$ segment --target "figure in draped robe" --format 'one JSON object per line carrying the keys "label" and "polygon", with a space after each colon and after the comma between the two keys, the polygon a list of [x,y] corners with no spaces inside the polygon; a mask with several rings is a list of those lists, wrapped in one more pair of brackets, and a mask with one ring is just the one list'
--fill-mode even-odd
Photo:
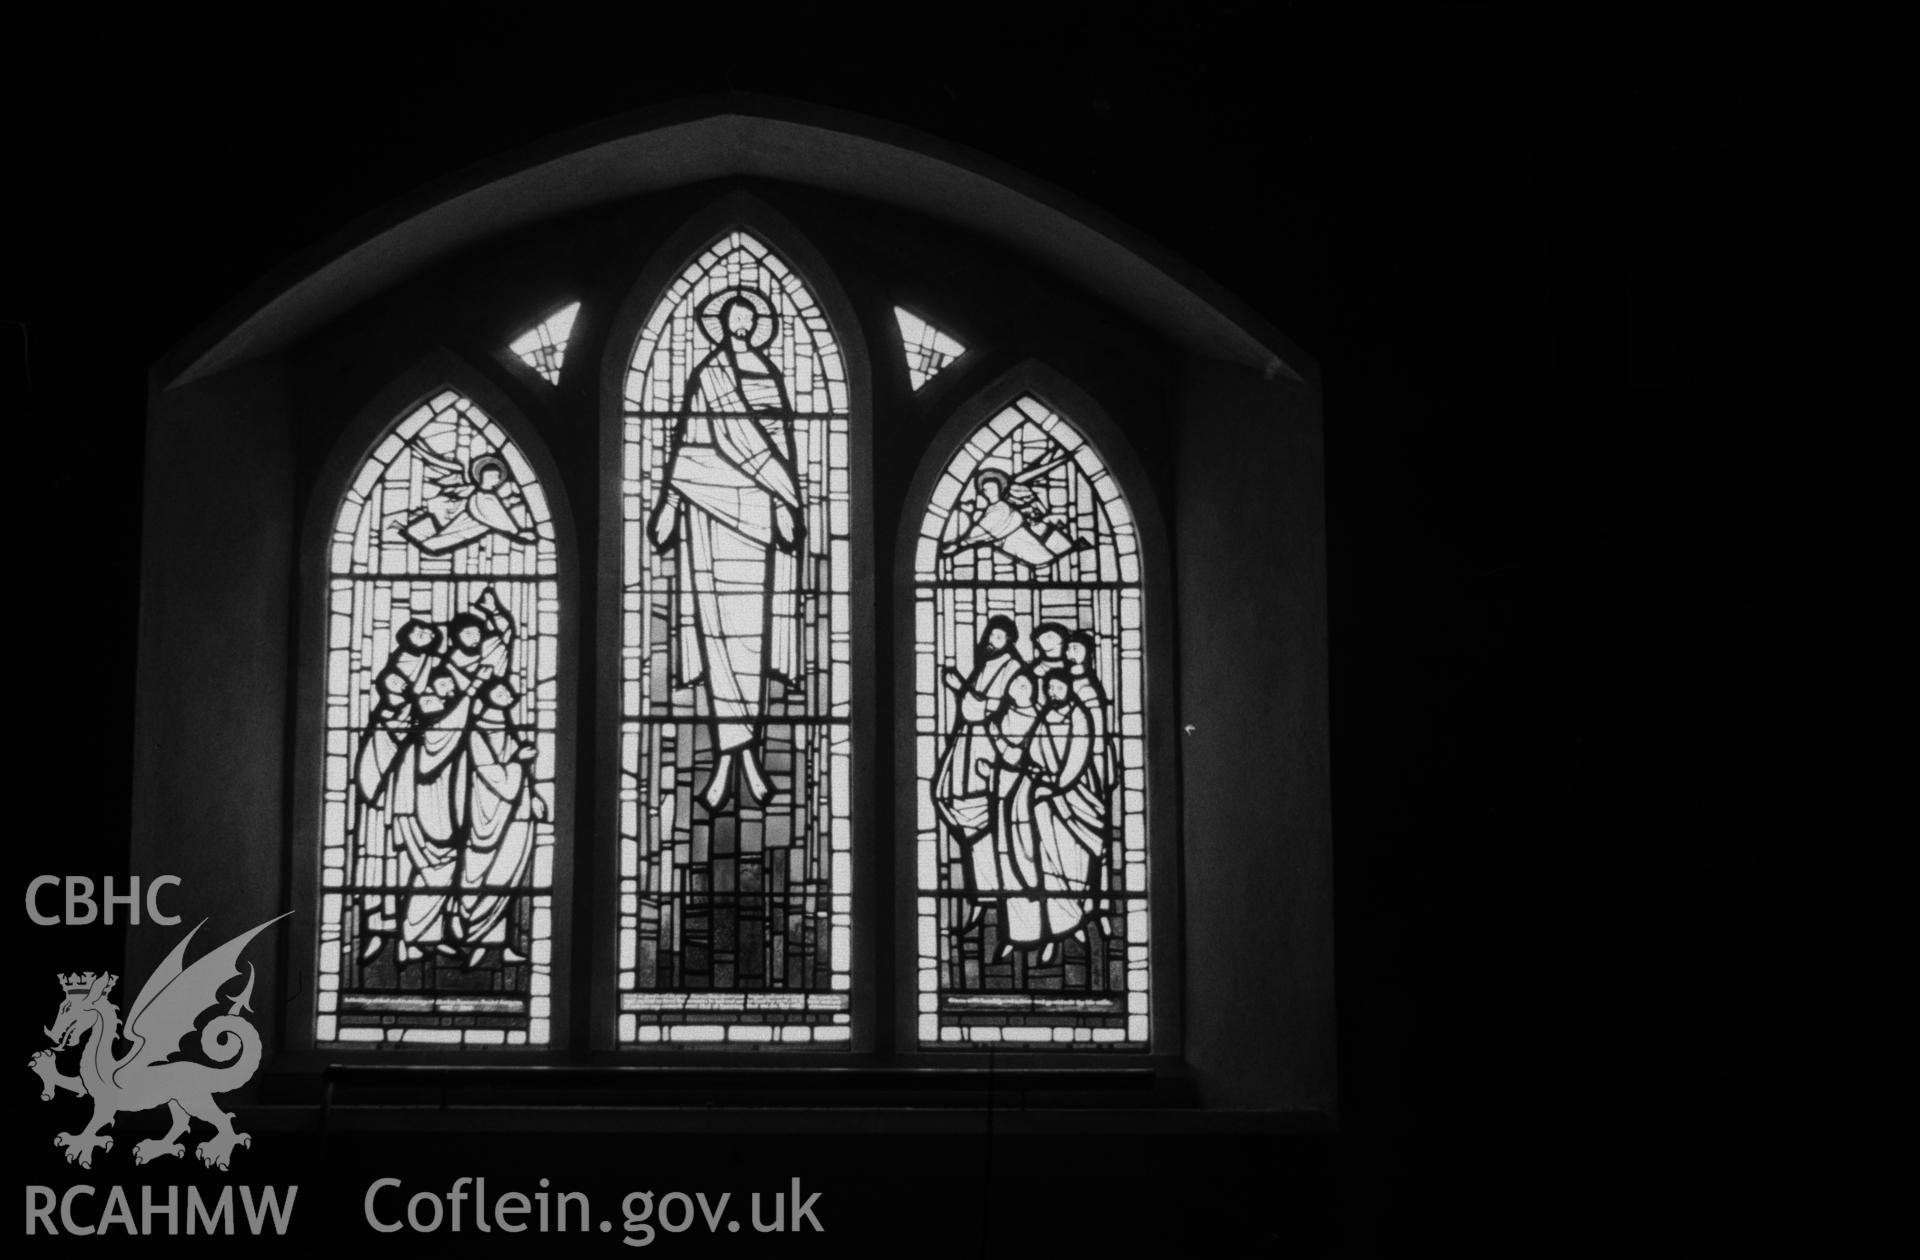
{"label": "figure in draped robe", "polygon": [[367,963],[377,956],[396,928],[397,895],[390,889],[404,881],[403,856],[394,836],[394,810],[397,794],[389,790],[413,730],[413,688],[403,668],[392,664],[375,678],[375,703],[355,759],[354,776],[359,812],[355,833],[356,857],[353,878],[356,885],[375,890],[362,893],[360,962]]}
{"label": "figure in draped robe", "polygon": [[509,890],[523,882],[532,863],[535,819],[548,818],[548,803],[533,786],[532,766],[537,745],[521,736],[511,717],[517,694],[503,677],[480,683],[467,737],[465,772],[469,775],[464,815],[459,821],[461,864],[458,885],[483,890],[462,896],[453,910],[459,941],[468,952],[467,966],[477,966],[489,948],[500,947],[507,963],[526,961],[509,942],[507,914],[514,900]]}
{"label": "figure in draped robe", "polygon": [[797,581],[805,514],[789,431],[792,409],[779,367],[761,352],[774,338],[778,317],[764,294],[735,287],[709,296],[698,309],[698,324],[713,346],[688,377],[663,484],[649,522],[654,548],[675,555],[674,619],[677,626],[679,684],[695,687],[713,724],[715,763],[702,797],[710,811],[719,811],[736,790],[750,803],[761,803],[772,791],[758,759],[771,679],[798,682]]}
{"label": "figure in draped robe", "polygon": [[[1110,839],[1115,837],[1123,763],[1112,727],[1108,695],[1095,670],[1096,644],[1092,635],[1083,629],[1069,633],[1065,647],[1065,670],[1074,697],[1086,707],[1093,727],[1092,753],[1086,773],[1088,788],[1100,812],[1099,828]],[[1109,880],[1116,874],[1110,852],[1101,863],[1097,872],[1103,882]],[[1104,917],[1097,909],[1094,917]]]}
{"label": "figure in draped robe", "polygon": [[991,757],[976,764],[993,778],[990,848],[992,859],[976,876],[980,892],[991,895],[999,907],[1001,945],[995,961],[1009,957],[1015,947],[1037,941],[1038,905],[1022,891],[1038,891],[1041,881],[1032,816],[1033,781],[1028,760],[1030,740],[1039,719],[1038,686],[1030,669],[1021,669],[1009,682],[1004,703],[991,723]]}
{"label": "figure in draped robe", "polygon": [[1095,670],[1096,646],[1093,636],[1085,630],[1074,630],[1067,638],[1064,650],[1064,672],[1069,680],[1073,696],[1085,706],[1092,720],[1093,732],[1093,754],[1088,771],[1097,797],[1106,805],[1109,816],[1114,814],[1122,764],[1111,725],[1109,698]]}
{"label": "figure in draped robe", "polygon": [[468,785],[462,756],[473,702],[472,689],[462,694],[451,671],[439,666],[415,702],[413,735],[396,775],[397,800],[394,828],[413,867],[403,911],[399,960],[404,963],[431,949],[450,956],[459,954],[457,943],[448,939],[446,914],[450,889],[458,870],[459,819],[464,812]]}
{"label": "figure in draped robe", "polygon": [[414,703],[412,736],[396,768],[396,798],[410,808],[394,812],[394,833],[413,867],[403,911],[399,960],[406,962],[429,950],[474,962],[459,899],[455,899],[472,833],[472,797],[475,787],[474,725],[489,706],[479,697],[506,674],[516,625],[490,585],[463,611],[447,622],[444,651]]}
{"label": "figure in draped robe", "polygon": [[1053,961],[1060,941],[1083,933],[1094,907],[1107,847],[1108,815],[1087,772],[1093,759],[1094,727],[1086,706],[1074,696],[1069,676],[1056,669],[1039,682],[1025,672],[1011,684],[1001,731],[995,742],[997,777],[993,845],[996,858],[1002,941],[996,961],[1009,957],[1015,949],[1039,949],[1042,966]]}
{"label": "figure in draped robe", "polygon": [[992,824],[994,804],[993,728],[1006,701],[1009,686],[1024,664],[1017,648],[1018,630],[1012,618],[1000,614],[990,618],[975,648],[972,672],[965,676],[949,665],[943,679],[956,698],[954,726],[939,761],[932,786],[932,799],[937,814],[948,825],[960,851],[965,854],[967,887],[973,895],[961,932],[981,921],[986,896],[998,887],[995,856],[986,840]]}
{"label": "figure in draped robe", "polygon": [[1106,862],[1110,835],[1110,814],[1100,771],[1099,735],[1088,706],[1075,693],[1071,676],[1059,670],[1046,678],[1044,706],[1030,745],[1029,762],[1034,782],[1032,809],[1036,855],[1044,891],[1039,938],[1043,945],[1040,963],[1052,962],[1059,941],[1085,933]]}
{"label": "figure in draped robe", "polygon": [[[355,833],[356,860],[353,875],[356,884],[389,890],[410,878],[410,864],[396,825],[399,818],[412,812],[411,780],[396,788],[415,724],[415,701],[426,678],[440,656],[441,630],[426,619],[412,618],[400,627],[385,665],[375,679],[374,707],[355,754],[354,775],[359,810]],[[360,962],[372,962],[398,928],[399,897],[390,890],[363,893],[361,909]]]}

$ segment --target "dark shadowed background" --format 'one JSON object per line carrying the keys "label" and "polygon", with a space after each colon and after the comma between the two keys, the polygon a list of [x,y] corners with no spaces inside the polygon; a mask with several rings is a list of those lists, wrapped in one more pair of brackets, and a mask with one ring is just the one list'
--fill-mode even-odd
{"label": "dark shadowed background", "polygon": [[[1197,1236],[1234,1233],[1265,1255],[1409,1253],[1433,1244],[1536,1255],[1745,1255],[1824,1228],[1805,1170],[1819,1107],[1792,1085],[1821,1004],[1798,940],[1810,775],[1783,732],[1807,685],[1781,663],[1797,582],[1814,565],[1782,493],[1796,457],[1747,361],[1774,326],[1748,212],[1780,183],[1763,156],[1790,88],[1762,81],[1741,33],[1615,10],[1552,18],[1482,9],[1345,12],[1246,3],[1128,16],[1116,8],[903,10],[819,28],[709,5],[667,20],[637,6],[615,19],[541,6],[450,6],[422,16],[309,8],[211,21],[157,11],[20,28],[9,61],[4,303],[14,555],[25,562],[8,618],[26,722],[10,759],[20,871],[125,871],[142,440],[150,364],[276,264],[421,183],[569,127],[668,99],[731,90],[796,98],[892,120],[1000,157],[1105,209],[1190,260],[1315,356],[1325,378],[1341,1105],[1337,1134],[1162,1149]],[[977,1205],[973,1154],[847,1138],[791,1152],[782,1165],[838,1183],[850,1234],[964,1231]],[[28,1038],[54,1005],[40,973],[118,960],[118,932],[26,926],[16,907],[26,965],[17,1035]],[[1099,1144],[1087,1142],[1013,1169],[1039,1203],[1065,1190],[1100,1214]],[[917,1168],[956,1181],[948,1224],[892,1222],[889,1184]],[[46,1164],[50,1125],[24,1072],[14,1082],[16,1156]],[[1088,1239],[1107,1249],[1127,1233],[1104,1217]],[[1147,1232],[1174,1236],[1165,1205]]]}

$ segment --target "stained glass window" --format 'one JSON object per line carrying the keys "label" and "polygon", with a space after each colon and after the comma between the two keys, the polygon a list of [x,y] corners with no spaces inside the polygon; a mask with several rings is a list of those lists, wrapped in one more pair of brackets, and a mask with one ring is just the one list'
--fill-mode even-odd
{"label": "stained glass window", "polygon": [[621,703],[619,813],[618,1038],[621,1043],[846,1043],[851,1037],[851,851],[849,401],[843,357],[821,308],[797,275],[754,236],[736,230],[702,252],[660,296],[644,326],[625,383],[622,450]]}
{"label": "stained glass window", "polygon": [[930,379],[965,351],[966,347],[952,336],[920,317],[902,308],[895,308],[895,316],[900,330],[912,387],[917,391]]}
{"label": "stained glass window", "polygon": [[445,390],[391,428],[360,467],[337,513],[329,547],[317,1042],[539,1045],[549,1042],[552,972],[558,578],[555,535],[544,492],[522,452],[486,414],[459,393]]}
{"label": "stained glass window", "polygon": [[579,303],[575,301],[531,328],[510,343],[509,349],[551,384],[557,385],[571,331],[579,310]]}
{"label": "stained glass window", "polygon": [[1149,1039],[1147,853],[1142,585],[1137,531],[1122,492],[1097,453],[1070,422],[1031,397],[1023,397],[977,428],[938,479],[916,543],[914,588],[918,1038],[923,1045],[1019,1043],[1076,1049],[1145,1047]]}

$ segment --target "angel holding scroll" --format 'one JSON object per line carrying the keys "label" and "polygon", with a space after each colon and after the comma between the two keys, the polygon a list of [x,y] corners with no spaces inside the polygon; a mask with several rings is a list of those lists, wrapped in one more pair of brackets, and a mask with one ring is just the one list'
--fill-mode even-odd
{"label": "angel holding scroll", "polygon": [[534,543],[537,537],[522,489],[513,477],[504,456],[488,449],[465,465],[428,450],[422,443],[412,442],[413,451],[427,472],[424,506],[413,512],[399,532],[420,551],[429,555],[448,554],[494,534],[519,543]]}
{"label": "angel holding scroll", "polygon": [[1071,458],[1065,455],[1013,474],[994,468],[983,469],[974,476],[968,507],[954,513],[940,548],[941,556],[951,556],[976,548],[991,549],[1039,570],[1049,567],[1064,556],[1089,549],[1094,545],[1089,539],[1074,536],[1064,524],[1048,516],[1030,484]]}

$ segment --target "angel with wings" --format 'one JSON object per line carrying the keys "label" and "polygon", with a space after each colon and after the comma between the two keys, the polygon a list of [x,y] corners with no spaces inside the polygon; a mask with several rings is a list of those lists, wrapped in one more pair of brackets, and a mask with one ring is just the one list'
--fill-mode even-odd
{"label": "angel with wings", "polygon": [[522,489],[513,477],[504,457],[490,449],[470,460],[466,466],[431,451],[417,441],[410,445],[426,470],[425,504],[412,513],[400,532],[414,547],[431,556],[453,552],[491,535],[500,535],[520,543],[533,543],[537,537]]}
{"label": "angel with wings", "polygon": [[992,467],[979,471],[973,479],[968,506],[952,513],[939,552],[945,558],[976,548],[986,548],[1037,569],[1048,568],[1064,556],[1092,548],[1092,540],[1074,536],[1062,522],[1049,518],[1031,484],[1071,458],[1065,454],[1014,474]]}
{"label": "angel with wings", "polygon": [[804,529],[804,507],[789,428],[792,409],[783,375],[767,350],[778,328],[778,315],[764,293],[736,286],[711,295],[698,308],[698,324],[712,347],[688,376],[663,483],[650,519],[650,540],[657,551],[675,556],[674,592],[679,685],[696,687],[713,724],[716,763],[701,796],[710,810],[719,811],[735,791],[756,805],[772,792],[758,759],[771,679],[798,682],[798,580]]}

